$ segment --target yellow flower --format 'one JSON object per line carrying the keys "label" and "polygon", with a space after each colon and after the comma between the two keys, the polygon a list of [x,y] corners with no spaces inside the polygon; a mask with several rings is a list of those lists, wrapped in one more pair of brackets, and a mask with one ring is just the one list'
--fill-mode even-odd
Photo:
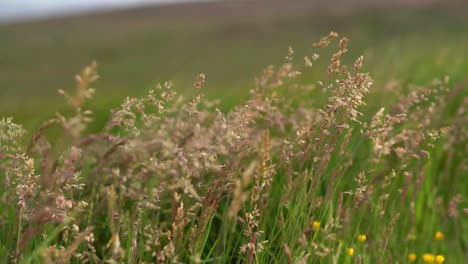
{"label": "yellow flower", "polygon": [[444,236],[444,234],[442,232],[438,231],[435,233],[435,239],[438,240],[442,240]]}
{"label": "yellow flower", "polygon": [[358,236],[358,241],[361,242],[365,242],[367,238],[366,235],[362,234]]}
{"label": "yellow flower", "polygon": [[354,248],[349,248],[347,249],[347,253],[349,256],[353,256],[354,254]]}
{"label": "yellow flower", "polygon": [[322,224],[318,221],[313,221],[312,225],[312,229],[315,231],[319,230],[320,228],[320,224]]}
{"label": "yellow flower", "polygon": [[445,259],[443,255],[437,255],[435,258],[435,262],[436,264],[440,264],[444,263]]}
{"label": "yellow flower", "polygon": [[410,253],[408,256],[408,260],[411,262],[412,262],[416,261],[417,257],[418,256],[414,253]]}
{"label": "yellow flower", "polygon": [[429,264],[434,263],[435,259],[435,256],[433,254],[429,254],[427,253],[425,254],[424,254],[422,258],[424,262],[425,263]]}

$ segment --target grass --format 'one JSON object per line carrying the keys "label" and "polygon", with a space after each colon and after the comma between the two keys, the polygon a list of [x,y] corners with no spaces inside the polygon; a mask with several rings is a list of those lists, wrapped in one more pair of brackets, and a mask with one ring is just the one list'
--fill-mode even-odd
{"label": "grass", "polygon": [[[389,17],[386,10],[364,9],[339,15],[332,13],[311,16],[271,18],[259,21],[231,21],[215,25],[207,22],[182,25],[170,22],[154,25],[143,18],[116,31],[109,16],[63,20],[0,27],[5,48],[0,51],[1,112],[15,117],[0,121],[0,180],[5,183],[0,189],[0,262],[37,263],[151,263],[156,262],[231,263],[409,263],[414,253],[416,263],[461,263],[467,258],[466,183],[466,73],[468,69],[465,47],[468,43],[465,18],[453,10],[403,9]],[[341,33],[326,49],[311,46],[331,28]],[[96,58],[100,64],[87,67],[74,85],[72,77],[78,66]],[[304,65],[303,56],[311,57],[314,52],[321,54],[310,69]],[[351,69],[361,53],[365,56],[363,66]],[[170,83],[154,86],[155,80],[174,79],[174,88]],[[350,66],[344,73],[332,67],[338,63]],[[54,97],[57,88],[62,88],[67,95]],[[279,66],[262,71],[269,63]],[[350,37],[348,46],[340,36]],[[25,123],[26,130],[14,123]],[[95,83],[97,69],[101,78]],[[221,98],[220,105],[211,101]],[[197,79],[199,88],[192,88]]]}

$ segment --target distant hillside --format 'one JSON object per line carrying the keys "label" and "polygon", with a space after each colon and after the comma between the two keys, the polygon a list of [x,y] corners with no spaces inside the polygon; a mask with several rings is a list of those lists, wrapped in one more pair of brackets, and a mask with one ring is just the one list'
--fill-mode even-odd
{"label": "distant hillside", "polygon": [[150,15],[153,19],[164,20],[171,20],[175,19],[180,20],[197,18],[199,20],[207,19],[240,20],[248,18],[257,18],[275,17],[289,15],[297,15],[315,13],[317,15],[318,11],[337,12],[341,12],[364,8],[381,8],[390,7],[423,8],[427,7],[450,8],[465,6],[468,4],[465,0],[331,0],[327,1],[317,0],[288,0],[290,1],[279,0],[202,0],[198,2],[196,0],[192,0],[193,2],[172,3],[172,4],[163,3],[155,5],[145,4],[131,8],[118,8],[114,10],[107,11],[100,9],[94,12],[89,10],[85,11],[81,14],[58,16],[49,19],[45,18],[34,19],[31,21],[17,23],[53,23],[57,21],[67,23],[76,21],[80,21],[85,18],[91,22],[101,21],[103,19],[113,20],[118,18],[120,22],[127,22],[137,17],[141,19]]}
{"label": "distant hillside", "polygon": [[[458,53],[466,47],[468,34],[464,25],[468,24],[467,9],[456,1],[443,5],[438,1],[401,1],[397,4],[386,1],[341,1],[236,1],[171,5],[154,7],[148,6],[138,8],[20,23],[0,26],[0,112],[17,117],[21,121],[31,121],[29,116],[40,108],[44,116],[51,115],[61,104],[56,89],[69,89],[73,87],[73,76],[85,65],[95,59],[100,65],[101,80],[97,84],[98,90],[94,108],[98,110],[114,105],[127,95],[141,94],[157,82],[173,80],[180,91],[190,90],[194,78],[200,72],[205,72],[207,76],[206,90],[210,96],[225,98],[234,101],[243,97],[252,86],[254,77],[265,65],[281,63],[289,45],[294,46],[299,56],[311,50],[311,44],[321,35],[334,30],[350,37],[355,50],[367,54],[368,66],[387,64],[380,73],[377,67],[372,71],[388,78],[392,71],[414,71],[406,81],[418,80],[412,62],[435,59],[442,52],[447,60],[453,57],[455,63],[432,70],[452,72],[459,75],[466,63]],[[409,55],[405,66],[392,67],[398,59],[398,54]],[[376,54],[388,54],[379,58]]]}

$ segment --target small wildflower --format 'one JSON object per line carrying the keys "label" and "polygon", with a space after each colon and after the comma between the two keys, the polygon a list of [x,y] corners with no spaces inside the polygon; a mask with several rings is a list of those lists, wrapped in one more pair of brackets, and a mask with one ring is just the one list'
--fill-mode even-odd
{"label": "small wildflower", "polygon": [[435,233],[435,239],[439,241],[443,239],[444,235],[442,232],[438,231]]}
{"label": "small wildflower", "polygon": [[415,262],[417,258],[417,255],[414,253],[410,253],[408,256],[408,261],[411,262]]}
{"label": "small wildflower", "polygon": [[366,241],[367,238],[366,235],[362,234],[358,236],[358,241],[362,243]]}
{"label": "small wildflower", "polygon": [[433,263],[434,263],[435,259],[435,256],[433,254],[429,254],[427,253],[422,256],[423,262],[428,264]]}
{"label": "small wildflower", "polygon": [[348,256],[353,256],[354,254],[354,248],[348,248],[347,251]]}
{"label": "small wildflower", "polygon": [[440,264],[444,263],[445,259],[446,258],[442,255],[437,255],[435,258],[435,262],[436,264]]}
{"label": "small wildflower", "polygon": [[312,225],[312,229],[315,231],[319,230],[320,228],[321,223],[318,221],[313,221]]}

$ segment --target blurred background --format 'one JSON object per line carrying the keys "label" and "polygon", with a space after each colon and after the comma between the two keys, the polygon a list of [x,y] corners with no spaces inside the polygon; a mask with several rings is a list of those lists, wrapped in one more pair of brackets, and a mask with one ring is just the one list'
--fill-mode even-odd
{"label": "blurred background", "polygon": [[[452,85],[468,79],[468,0],[331,0],[323,1],[301,0],[190,1],[160,0],[86,0],[73,2],[56,0],[0,0],[0,116],[13,116],[16,123],[21,123],[32,129],[66,105],[56,89],[70,90],[74,88],[74,75],[93,60],[98,62],[101,79],[96,84],[97,94],[88,107],[96,112],[96,129],[108,118],[111,108],[116,107],[125,97],[143,95],[158,82],[173,81],[176,89],[182,93],[190,93],[197,75],[203,71],[207,77],[205,92],[209,98],[221,98],[221,106],[225,111],[245,98],[254,84],[254,79],[266,65],[282,63],[290,45],[295,49],[297,62],[302,64],[304,56],[314,54],[313,43],[332,30],[350,39],[348,58],[351,62],[361,54],[365,54],[365,68],[375,79],[374,91],[376,98],[398,97],[388,87],[395,84],[405,87],[409,84],[425,85],[435,78],[450,76]],[[315,80],[324,75],[329,56],[323,55],[301,81]]]}

